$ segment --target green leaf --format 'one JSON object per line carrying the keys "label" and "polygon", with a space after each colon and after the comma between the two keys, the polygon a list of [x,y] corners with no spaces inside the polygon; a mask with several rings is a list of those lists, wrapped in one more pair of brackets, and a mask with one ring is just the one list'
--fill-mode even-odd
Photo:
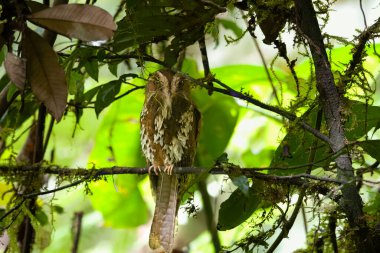
{"label": "green leaf", "polygon": [[85,93],[84,94],[84,100],[88,102],[90,102],[93,98],[98,92],[100,90],[101,86],[96,86],[98,87],[95,87],[89,90]]}
{"label": "green leaf", "polygon": [[3,90],[10,81],[8,76],[5,74],[0,78],[0,90]]}
{"label": "green leaf", "polygon": [[61,206],[57,205],[53,205],[52,207],[55,212],[59,214],[63,214],[64,212],[64,208]]}
{"label": "green leaf", "polygon": [[96,60],[87,60],[84,62],[84,66],[86,70],[90,77],[94,79],[96,81],[98,81],[99,69],[98,61]]}
{"label": "green leaf", "polygon": [[367,153],[372,157],[378,161],[380,161],[380,140],[368,140],[360,142],[357,144],[364,149],[363,150]]}
{"label": "green leaf", "polygon": [[9,88],[7,94],[7,100],[8,102],[11,101],[12,98],[15,93],[19,91],[19,89],[15,84],[11,83],[9,86]]}
{"label": "green leaf", "polygon": [[138,187],[138,176],[130,175],[122,175],[124,176],[108,177],[108,182],[102,181],[95,182],[91,188],[93,194],[90,198],[92,204],[95,209],[102,213],[105,223],[104,225],[108,227],[119,228],[127,228],[136,227],[147,222],[149,214],[146,206]]}
{"label": "green leaf", "polygon": [[95,111],[97,116],[99,116],[100,112],[114,101],[116,95],[120,92],[121,82],[118,80],[114,80],[101,86],[97,94],[97,97],[95,103]]}
{"label": "green leaf", "polygon": [[49,221],[48,217],[44,211],[40,208],[38,209],[37,209],[35,213],[35,217],[40,224],[42,226],[43,226],[49,223]]}
{"label": "green leaf", "polygon": [[[289,132],[276,150],[271,163],[271,167],[286,167],[306,164],[309,163],[308,158],[309,153],[315,138],[312,134],[297,127],[293,127]],[[377,125],[380,118],[380,107],[376,106],[366,106],[365,104],[358,101],[348,101],[348,108],[343,110],[347,118],[345,125],[345,133],[348,140],[354,141],[362,137],[370,130]],[[316,150],[316,156],[318,160],[325,158],[327,159],[320,165],[328,164],[331,160],[331,154],[330,149],[327,144],[320,141],[318,142]],[[305,114],[301,117],[310,125],[314,127],[318,108],[316,108]],[[289,175],[304,172],[306,168],[299,168],[301,169],[277,170],[274,173],[278,175]]]}
{"label": "green leaf", "polygon": [[119,62],[115,63],[110,63],[108,64],[108,68],[111,74],[112,74],[117,77],[118,75],[117,76]]}
{"label": "green leaf", "polygon": [[237,38],[241,37],[243,33],[242,29],[237,25],[237,22],[231,20],[225,19],[216,19],[216,22],[224,27],[225,29],[230,30],[234,33]]}
{"label": "green leaf", "polygon": [[[127,11],[127,16],[117,23],[118,28],[115,34],[113,47],[116,51],[120,51],[132,46],[140,44],[152,42],[156,43],[160,41],[167,40],[171,35],[178,36],[177,40],[181,40],[182,45],[190,43],[189,35],[195,28],[200,29],[213,20],[216,14],[220,11],[215,8],[205,8],[202,3],[195,1],[159,1],[139,1]],[[187,35],[186,39],[179,39],[179,36],[183,38]],[[196,39],[192,36],[192,40]]]}
{"label": "green leaf", "polygon": [[79,91],[83,91],[84,85],[84,76],[76,71],[70,71],[70,75],[68,79],[69,94],[74,95],[79,95],[78,93]]}
{"label": "green leaf", "polygon": [[[34,101],[27,100],[23,102],[19,101],[16,101],[12,103],[7,113],[7,117],[3,117],[0,119],[0,123],[2,127],[3,128],[7,127],[16,129],[21,126],[24,122],[32,116],[38,108],[38,104]],[[15,85],[11,85],[12,89],[16,91],[17,89]]]}
{"label": "green leaf", "polygon": [[209,97],[203,89],[194,96],[195,103],[200,111],[202,116],[202,122],[197,152],[197,160],[201,166],[209,167],[213,165],[215,161],[225,150],[236,125],[239,111],[239,107],[232,98],[216,93]]}
{"label": "green leaf", "polygon": [[94,163],[97,167],[118,165],[119,166],[131,166],[142,167],[147,166],[141,150],[140,143],[140,126],[139,122],[140,114],[144,99],[144,93],[142,89],[141,91],[137,91],[126,97],[111,104],[108,111],[104,113],[104,117],[96,135],[95,144],[89,159],[89,163]]}
{"label": "green leaf", "polygon": [[347,120],[345,124],[345,131],[347,139],[351,141],[354,141],[362,137],[375,126],[376,128],[380,119],[380,106],[375,106],[367,105],[364,103],[357,101],[350,101],[349,104],[350,108],[347,112],[348,116]]}
{"label": "green leaf", "polygon": [[230,177],[234,185],[238,187],[239,190],[247,197],[248,197],[249,191],[249,185],[248,178],[246,176],[242,175],[235,177],[234,176]]}
{"label": "green leaf", "polygon": [[[0,54],[0,66],[3,63],[6,57],[7,53],[7,46],[4,46],[1,42],[1,38],[0,40],[0,49],[1,47]],[[1,33],[2,31],[2,29],[1,29],[0,29]],[[0,28],[1,28],[3,27],[1,25]]]}
{"label": "green leaf", "polygon": [[251,216],[258,207],[262,200],[258,194],[253,187],[249,188],[248,196],[244,195],[240,189],[237,189],[232,193],[228,199],[221,204],[219,212],[217,229],[220,231],[225,231],[234,228],[242,223]]}
{"label": "green leaf", "polygon": [[171,41],[169,46],[165,48],[165,51],[164,56],[165,60],[164,60],[167,65],[172,66],[176,63],[180,52],[188,46],[193,44],[203,36],[203,27],[196,27],[190,30],[191,31],[186,30],[177,34],[176,34],[175,38]]}
{"label": "green leaf", "polygon": [[[288,134],[284,138],[281,143],[277,148],[271,162],[270,167],[284,167],[284,168],[292,166],[304,165],[309,163],[309,155],[314,142],[316,139],[316,137],[307,131],[305,131],[297,126],[290,128]],[[315,157],[319,160],[325,159],[321,165],[328,164],[331,159],[330,155],[331,155],[329,146],[323,142],[318,140],[315,152],[316,152]],[[315,126],[317,115],[319,108],[315,108],[302,115],[302,119],[310,125]],[[273,173],[277,175],[289,175],[306,172],[307,167],[302,168],[292,169],[284,169],[274,170]]]}
{"label": "green leaf", "polygon": [[[229,65],[221,67],[214,68],[210,71],[214,74],[216,78],[227,84],[232,88],[240,91],[247,92],[256,97],[260,97],[265,94],[271,93],[272,89],[268,81],[268,78],[264,67],[259,66],[247,65]],[[275,70],[276,77],[283,82],[287,82],[286,76],[283,72],[279,70]],[[271,74],[272,79],[276,78]],[[256,88],[260,85],[260,89]]]}

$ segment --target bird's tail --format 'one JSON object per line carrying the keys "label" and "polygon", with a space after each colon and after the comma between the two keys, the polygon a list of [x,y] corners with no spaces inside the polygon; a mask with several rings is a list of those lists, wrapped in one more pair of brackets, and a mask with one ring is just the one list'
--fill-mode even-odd
{"label": "bird's tail", "polygon": [[156,249],[162,247],[166,252],[171,253],[174,243],[174,239],[175,227],[178,205],[178,175],[168,175],[164,173],[158,175],[158,179],[156,187],[156,202],[154,214],[149,239],[149,245],[152,249]]}

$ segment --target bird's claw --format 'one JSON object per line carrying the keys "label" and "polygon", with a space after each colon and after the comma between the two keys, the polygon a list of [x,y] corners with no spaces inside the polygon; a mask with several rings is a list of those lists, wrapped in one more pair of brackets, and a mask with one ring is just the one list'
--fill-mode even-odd
{"label": "bird's claw", "polygon": [[167,173],[168,175],[172,175],[172,174],[174,167],[174,165],[167,165],[166,167],[165,165],[164,172]]}
{"label": "bird's claw", "polygon": [[151,165],[148,169],[148,174],[151,174],[152,172],[152,168],[154,172],[156,176],[157,175],[158,175],[159,172],[161,172],[161,168],[160,167],[155,165]]}
{"label": "bird's claw", "polygon": [[[151,165],[148,169],[148,173],[151,174],[153,169],[155,175],[159,175],[157,174],[161,173],[161,169],[160,166],[155,165]],[[169,174],[167,175],[172,175],[173,169],[174,169],[174,165],[166,165],[163,170],[163,172]]]}

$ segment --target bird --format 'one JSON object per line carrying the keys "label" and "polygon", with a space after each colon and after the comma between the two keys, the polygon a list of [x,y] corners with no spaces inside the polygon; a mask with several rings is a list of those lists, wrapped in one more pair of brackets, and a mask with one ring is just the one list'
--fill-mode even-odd
{"label": "bird", "polygon": [[140,138],[142,151],[147,161],[152,190],[156,203],[149,238],[149,244],[150,248],[159,250],[170,253],[173,249],[176,223],[176,219],[181,199],[189,187],[193,176],[182,174],[173,174],[174,167],[189,167],[193,165],[196,150],[200,127],[201,115],[192,100],[190,91],[193,83],[184,74],[167,69],[161,69],[151,74],[147,82],[145,89],[145,99],[140,116]]}

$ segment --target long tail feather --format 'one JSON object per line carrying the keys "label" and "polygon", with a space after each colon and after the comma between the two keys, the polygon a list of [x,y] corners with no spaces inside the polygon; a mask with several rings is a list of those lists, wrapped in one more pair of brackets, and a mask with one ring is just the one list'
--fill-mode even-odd
{"label": "long tail feather", "polygon": [[177,211],[178,195],[177,197],[178,181],[177,175],[168,175],[163,173],[158,176],[158,179],[156,193],[156,203],[151,230],[149,238],[149,244],[152,249],[156,249],[162,247],[166,252],[170,253],[172,250],[174,242],[174,236]]}

